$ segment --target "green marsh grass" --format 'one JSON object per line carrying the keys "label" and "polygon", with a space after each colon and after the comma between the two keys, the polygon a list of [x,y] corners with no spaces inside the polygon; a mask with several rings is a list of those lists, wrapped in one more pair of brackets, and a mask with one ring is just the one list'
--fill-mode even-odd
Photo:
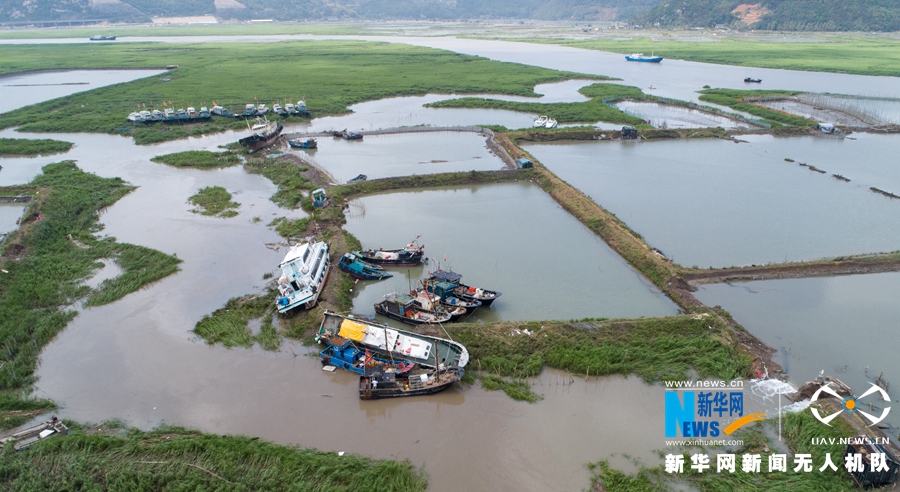
{"label": "green marsh grass", "polygon": [[[238,347],[250,347],[256,341],[266,350],[276,350],[280,345],[281,337],[276,327],[272,323],[274,314],[276,290],[272,289],[261,295],[251,295],[229,299],[225,306],[206,316],[197,322],[193,331],[209,345],[220,343],[229,348]],[[251,334],[248,325],[250,320],[259,318],[263,320],[261,332],[255,336]]]}
{"label": "green marsh grass", "polygon": [[150,159],[151,161],[165,164],[176,167],[187,167],[201,169],[208,169],[229,167],[240,163],[240,158],[236,155],[230,153],[226,153],[205,151],[185,151],[183,152],[175,153],[156,156]]}
{"label": "green marsh grass", "polygon": [[284,217],[279,217],[272,221],[269,226],[274,228],[279,235],[285,238],[297,237],[306,232],[310,223],[310,218],[306,217],[299,219],[292,220]]}
{"label": "green marsh grass", "polygon": [[816,122],[808,119],[744,102],[744,98],[749,97],[782,96],[788,97],[796,92],[786,91],[744,90],[722,89],[706,89],[701,91],[700,100],[711,103],[730,107],[735,110],[748,113],[763,119],[776,126],[780,125],[804,127],[814,126]]}
{"label": "green marsh grass", "polygon": [[251,437],[203,434],[178,427],[163,427],[150,431],[111,429],[116,435],[89,434],[73,425],[69,435],[55,437],[18,452],[4,450],[0,466],[0,489],[26,492],[52,490],[120,490],[153,492],[163,490],[219,491],[392,492],[422,492],[428,483],[423,472],[414,468],[410,463],[376,459],[272,444]]}
{"label": "green marsh grass", "polygon": [[604,104],[603,99],[644,99],[649,97],[638,88],[613,84],[605,84],[601,83],[584,87],[578,91],[591,99],[584,102],[562,103],[551,103],[508,101],[480,98],[465,98],[446,100],[427,104],[426,107],[451,108],[476,108],[499,109],[549,115],[561,123],[594,123],[600,121],[634,125],[643,123],[643,119],[629,115],[614,107]]}
{"label": "green marsh grass", "polygon": [[224,188],[219,186],[203,187],[194,195],[188,198],[189,202],[198,208],[190,210],[193,212],[208,216],[216,216],[224,218],[234,217],[239,214],[234,209],[240,207],[239,203],[231,201],[232,195]]}
{"label": "green marsh grass", "polygon": [[74,144],[70,142],[61,141],[50,139],[22,139],[0,138],[0,156],[24,156],[45,155],[68,152]]}
{"label": "green marsh grass", "polygon": [[[349,105],[387,97],[433,93],[491,93],[534,96],[534,84],[577,78],[598,78],[588,75],[558,71],[409,45],[354,41],[286,41],[275,43],[212,43],[202,44],[116,43],[91,45],[89,50],[80,45],[6,45],[0,63],[0,74],[40,69],[105,68],[154,68],[179,65],[164,77],[154,76],[71,95],[11,111],[0,120],[0,128],[18,127],[29,132],[91,132],[133,135],[137,143],[149,143],[232,129],[247,129],[243,119],[214,117],[206,122],[185,124],[161,122],[131,125],[124,118],[135,109],[164,109],[163,105],[209,107],[215,102],[238,112],[247,103],[295,102],[303,96],[314,117],[346,113]],[[279,76],[259,77],[258,73],[275,73]]]}
{"label": "green marsh grass", "polygon": [[481,382],[482,388],[488,391],[495,391],[500,390],[504,391],[507,395],[516,400],[532,403],[539,401],[544,397],[533,392],[527,382],[522,380],[509,380],[493,375],[482,374],[477,377]]}
{"label": "green marsh grass", "polygon": [[299,166],[291,162],[280,160],[255,160],[245,164],[244,169],[251,174],[260,174],[272,181],[279,189],[270,199],[282,208],[297,208],[303,196],[303,192],[312,189],[312,185],[303,174],[308,168]]}
{"label": "green marsh grass", "polygon": [[[91,306],[109,303],[178,270],[179,259],[148,248],[117,242],[113,238],[98,239],[93,235],[101,231],[98,212],[110,206],[134,188],[118,178],[103,178],[81,171],[72,161],[46,165],[43,170],[29,185],[0,188],[0,194],[30,193],[36,197],[25,216],[19,229],[4,246],[0,262],[6,272],[0,278],[0,391],[20,391],[33,383],[37,360],[41,350],[78,313],[70,307],[82,300]],[[106,281],[94,290],[80,283],[101,265],[99,259],[112,259],[124,270],[120,276]]]}

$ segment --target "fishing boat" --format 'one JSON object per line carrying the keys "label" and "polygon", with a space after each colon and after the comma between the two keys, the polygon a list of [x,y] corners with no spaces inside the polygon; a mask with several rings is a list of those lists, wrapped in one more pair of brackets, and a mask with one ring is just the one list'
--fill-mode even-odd
{"label": "fishing boat", "polygon": [[284,110],[279,104],[275,103],[273,106],[272,111],[276,114],[281,115],[283,116],[288,114],[284,111]]}
{"label": "fishing boat", "polygon": [[265,115],[269,110],[269,108],[265,105],[267,104],[259,104],[256,109],[256,114],[259,116]]}
{"label": "fishing boat", "polygon": [[641,53],[635,53],[625,56],[627,61],[643,62],[654,63],[658,63],[662,61],[664,57],[657,57],[652,55],[648,57]]}
{"label": "fishing boat", "polygon": [[184,120],[187,119],[187,112],[182,108],[183,109],[178,109],[176,113],[176,119],[180,120]]}
{"label": "fishing boat", "polygon": [[250,128],[251,132],[250,136],[240,139],[239,142],[243,147],[249,147],[249,152],[252,153],[268,145],[278,137],[283,129],[282,123],[271,122],[257,118],[257,123]]}
{"label": "fishing boat", "polygon": [[333,137],[338,138],[342,138],[347,131],[346,129],[345,129],[341,131],[333,130],[331,132]]}
{"label": "fishing boat", "polygon": [[341,136],[346,140],[362,140],[364,136],[360,133],[352,132],[346,132]]}
{"label": "fishing boat", "polygon": [[196,111],[194,107],[188,107],[186,112],[189,119],[194,119],[198,117]]}
{"label": "fishing boat", "polygon": [[242,115],[246,117],[253,116],[256,112],[256,106],[253,104],[249,103],[245,105],[245,109]]}
{"label": "fishing boat", "polygon": [[360,259],[351,253],[346,253],[339,262],[339,268],[353,277],[362,280],[379,280],[392,277],[393,275],[387,272],[381,267],[377,265],[370,264]]}
{"label": "fishing boat", "polygon": [[165,115],[162,111],[158,110],[153,110],[151,114],[151,120],[154,121],[161,121],[165,120]]}
{"label": "fishing boat", "polygon": [[132,112],[126,117],[127,121],[134,123],[141,122],[145,121],[144,120],[142,116],[139,112]]}
{"label": "fishing boat", "polygon": [[301,116],[309,116],[310,112],[307,108],[305,101],[301,100],[295,105],[294,114]]}
{"label": "fishing boat", "polygon": [[207,119],[211,118],[211,114],[208,108],[204,106],[200,108],[199,117],[202,119]]}
{"label": "fishing boat", "polygon": [[117,37],[117,36],[94,35],[94,36],[89,37],[90,41],[115,41]]}
{"label": "fishing boat", "polygon": [[440,296],[441,304],[450,308],[462,307],[466,309],[467,313],[471,314],[471,312],[482,305],[481,301],[473,299],[465,300],[454,296],[457,285],[449,282],[439,281],[425,281],[424,286],[427,291]]}
{"label": "fishing boat", "polygon": [[354,252],[355,255],[367,262],[381,265],[400,266],[415,266],[422,262],[424,258],[424,250],[426,245],[418,246],[418,240],[420,236],[418,236],[403,249],[393,249],[387,250],[381,249],[375,250],[371,249],[362,251]]}
{"label": "fishing boat", "polygon": [[534,128],[545,128],[549,117],[544,115],[542,115],[538,117],[540,118],[535,119],[533,125]]}
{"label": "fishing boat", "polygon": [[210,111],[211,114],[220,116],[225,117],[232,117],[233,115],[230,110],[218,105],[214,105],[214,106]]}
{"label": "fishing boat", "polygon": [[288,140],[288,143],[291,148],[302,149],[317,149],[317,141],[312,138],[306,140],[302,140],[298,139]]}
{"label": "fishing boat", "polygon": [[351,341],[338,335],[325,340],[326,347],[320,354],[321,363],[326,366],[330,365],[361,375],[368,375],[376,372],[384,374],[393,374],[398,375],[407,373],[415,367],[415,363],[404,359],[378,357],[372,356],[369,350],[357,348]]}
{"label": "fishing boat", "polygon": [[430,312],[439,316],[446,314],[450,316],[449,322],[456,321],[463,316],[467,314],[467,309],[461,306],[449,307],[445,306],[441,302],[440,296],[426,291],[425,289],[418,289],[410,292],[410,297],[413,297],[417,306],[421,309]]}
{"label": "fishing boat", "polygon": [[144,110],[145,111],[140,111],[141,119],[142,117],[143,122],[148,122],[152,121],[152,114],[150,111]]}
{"label": "fishing boat", "polygon": [[445,323],[450,321],[451,317],[449,313],[442,311],[429,311],[421,308],[416,299],[411,296],[394,293],[385,295],[385,299],[374,305],[376,313],[410,325],[433,324]]}
{"label": "fishing boat", "polygon": [[469,354],[464,346],[452,340],[411,332],[370,321],[326,311],[316,337],[316,341],[321,344],[336,335],[352,341],[359,347],[369,349],[372,353],[390,358],[400,358],[417,363],[422,367],[433,369],[438,368],[442,362],[447,367],[456,366],[464,368],[469,360]]}
{"label": "fishing boat", "polygon": [[15,450],[22,450],[27,448],[36,442],[58,435],[66,435],[69,429],[54,415],[50,420],[18,431],[8,432],[0,436],[0,447],[4,446],[11,441]]}
{"label": "fishing boat", "polygon": [[348,184],[365,181],[367,180],[367,176],[363,174],[360,174],[355,177],[347,181],[347,185]]}
{"label": "fishing boat", "polygon": [[284,110],[287,115],[291,115],[295,114],[295,108],[294,104],[290,103],[288,103],[284,106]]}
{"label": "fishing boat", "polygon": [[166,108],[164,112],[166,121],[167,120],[173,120],[176,118],[174,109],[170,108]]}
{"label": "fishing boat", "polygon": [[483,306],[490,306],[492,302],[501,296],[501,292],[473,287],[460,283],[461,275],[457,273],[442,270],[438,270],[431,275],[430,280],[437,282],[446,282],[456,286],[452,291],[455,296],[468,301],[475,300],[480,301]]}
{"label": "fishing boat", "polygon": [[441,371],[434,371],[426,373],[418,374],[373,373],[369,375],[360,376],[359,389],[360,400],[366,400],[435,394],[449,388],[452,384],[461,379],[465,372],[462,368],[453,366]]}
{"label": "fishing boat", "polygon": [[283,273],[277,281],[279,294],[276,300],[276,306],[279,312],[284,315],[289,315],[290,311],[298,307],[312,308],[316,304],[329,271],[330,263],[328,255],[329,249],[328,244],[324,242],[302,243],[292,246],[279,266]]}
{"label": "fishing boat", "polygon": [[746,77],[744,80],[745,83],[761,83],[762,80],[757,78]]}
{"label": "fishing boat", "polygon": [[545,127],[549,129],[556,128],[558,125],[558,121],[552,118],[548,118],[547,123],[546,121]]}

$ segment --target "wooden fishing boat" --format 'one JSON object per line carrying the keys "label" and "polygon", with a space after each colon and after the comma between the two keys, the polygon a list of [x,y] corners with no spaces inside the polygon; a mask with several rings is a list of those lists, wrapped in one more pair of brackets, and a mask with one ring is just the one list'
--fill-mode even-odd
{"label": "wooden fishing boat", "polygon": [[330,338],[337,336],[350,340],[358,347],[369,350],[375,354],[390,358],[399,358],[416,363],[423,367],[434,369],[440,365],[435,361],[442,361],[447,367],[454,366],[465,367],[469,360],[469,354],[464,346],[452,340],[406,331],[371,321],[326,311],[316,337],[317,342],[324,343]]}
{"label": "wooden fishing boat", "polygon": [[364,136],[360,133],[354,132],[346,132],[341,136],[346,140],[362,140]]}
{"label": "wooden fishing boat", "polygon": [[762,80],[758,78],[746,77],[744,80],[745,83],[761,83]]}
{"label": "wooden fishing boat", "polygon": [[302,149],[317,149],[317,143],[316,139],[310,138],[306,140],[295,139],[289,140],[288,139],[288,143],[291,148]]}
{"label": "wooden fishing boat", "polygon": [[326,340],[326,347],[320,354],[321,363],[326,366],[330,365],[361,375],[370,375],[374,373],[402,375],[408,373],[415,367],[415,363],[404,359],[377,357],[372,355],[369,350],[357,348],[351,341],[338,335]]}
{"label": "wooden fishing boat", "polygon": [[361,400],[366,400],[435,394],[448,388],[462,377],[465,372],[462,368],[453,366],[443,371],[433,371],[428,373],[399,375],[391,373],[376,373],[360,376],[359,393]]}
{"label": "wooden fishing boat", "polygon": [[422,262],[424,258],[424,249],[426,245],[419,246],[417,242],[420,236],[417,236],[415,240],[402,249],[380,249],[376,250],[372,249],[362,251],[354,252],[356,256],[369,263],[393,266],[415,266]]}
{"label": "wooden fishing boat", "polygon": [[456,321],[463,316],[467,314],[467,309],[461,306],[449,307],[443,305],[439,296],[428,292],[424,289],[410,291],[410,297],[413,297],[417,306],[421,309],[438,315],[449,314],[451,322]]}
{"label": "wooden fishing boat", "polygon": [[461,278],[461,274],[440,270],[438,270],[431,275],[430,280],[437,282],[447,282],[456,286],[452,291],[455,296],[467,301],[471,301],[475,300],[480,301],[483,306],[488,306],[503,294],[498,291],[494,291],[470,286],[460,283]]}
{"label": "wooden fishing boat", "polygon": [[341,259],[339,263],[339,268],[353,277],[362,280],[379,280],[392,277],[392,274],[388,273],[381,266],[370,264],[360,259],[351,253],[347,253]]}
{"label": "wooden fishing boat", "polygon": [[429,311],[421,308],[416,299],[411,296],[393,293],[385,296],[385,299],[375,305],[376,314],[380,314],[404,323],[412,325],[429,324],[435,324],[449,322],[451,318],[450,314],[444,311]]}
{"label": "wooden fishing boat", "polygon": [[367,176],[363,174],[360,174],[355,177],[347,181],[347,184],[355,183],[358,182],[365,181],[367,180]]}

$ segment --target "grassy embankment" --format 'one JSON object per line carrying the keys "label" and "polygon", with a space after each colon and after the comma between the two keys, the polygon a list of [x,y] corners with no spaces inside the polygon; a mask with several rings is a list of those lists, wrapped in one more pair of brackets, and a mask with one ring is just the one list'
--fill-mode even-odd
{"label": "grassy embankment", "polygon": [[20,139],[0,138],[0,156],[26,156],[45,155],[68,152],[74,144],[73,143],[49,139]]}
{"label": "grassy embankment", "polygon": [[[179,259],[149,248],[117,242],[111,238],[99,239],[94,235],[101,230],[98,213],[135,188],[116,178],[103,178],[83,172],[70,161],[45,166],[42,173],[28,185],[0,188],[0,194],[30,194],[37,196],[23,218],[21,228],[4,244],[0,264],[5,271],[0,277],[0,392],[4,417],[14,417],[0,423],[4,428],[18,423],[12,410],[31,410],[35,403],[26,400],[16,403],[16,398],[34,382],[34,373],[40,351],[77,313],[69,307],[83,299],[85,306],[98,306],[115,301],[151,282],[158,280],[178,270]],[[102,265],[101,259],[113,260],[123,271],[121,275],[104,281],[94,290],[80,283]]]}
{"label": "grassy embankment", "polygon": [[745,112],[766,120],[774,126],[783,126],[806,127],[815,126],[816,122],[808,119],[745,102],[745,98],[754,97],[779,96],[790,96],[796,92],[788,91],[754,90],[712,89],[701,90],[700,100],[711,103],[729,107],[735,110]]}
{"label": "grassy embankment", "polygon": [[164,427],[148,432],[132,429],[106,428],[100,433],[90,433],[88,428],[73,424],[69,435],[52,438],[18,453],[7,447],[0,463],[0,489],[23,491],[66,490],[109,490],[152,491],[164,490],[277,491],[424,491],[428,483],[423,472],[415,469],[408,461],[400,462],[326,452],[272,444],[249,437],[208,435],[176,427]]}
{"label": "grassy embankment", "polygon": [[[807,412],[785,414],[783,421],[783,437],[792,454],[811,454],[814,467],[811,472],[794,471],[793,461],[789,455],[787,472],[768,472],[768,457],[775,448],[767,437],[762,434],[761,427],[778,425],[771,421],[753,425],[736,438],[744,440],[744,447],[735,451],[736,457],[736,469],[734,473],[726,472],[716,473],[715,449],[690,451],[708,453],[711,459],[712,469],[700,474],[690,468],[690,453],[684,453],[684,474],[667,474],[662,467],[643,468],[635,475],[629,475],[610,467],[604,462],[588,464],[593,473],[592,486],[596,489],[612,492],[665,492],[680,490],[686,485],[703,492],[733,491],[742,492],[795,489],[828,492],[839,492],[856,489],[856,485],[843,468],[844,445],[838,444],[838,440],[855,434],[843,419],[836,419],[832,427],[824,426]],[[743,453],[761,455],[760,473],[749,473],[742,471],[740,458]],[[818,470],[825,462],[825,453],[830,453],[832,462],[838,467],[838,471],[829,470],[823,471]],[[835,438],[835,444],[812,444],[812,439],[826,439]]]}
{"label": "grassy embankment", "polygon": [[240,158],[235,154],[228,152],[190,151],[181,152],[156,156],[150,159],[151,161],[166,164],[174,167],[204,169],[211,169],[229,167],[240,163]]}
{"label": "grassy embankment", "polygon": [[[795,70],[832,72],[868,75],[900,76],[900,56],[896,40],[847,35],[819,35],[821,41],[806,42],[789,40],[791,42],[771,42],[748,39],[728,39],[696,41],[659,39],[666,32],[653,32],[653,38],[637,37],[627,40],[580,40],[527,38],[516,41],[554,44],[626,54],[636,52],[653,52],[666,58],[719,64]],[[815,35],[803,33],[803,37],[808,38]]]}
{"label": "grassy embankment", "polygon": [[[6,113],[0,120],[0,128],[19,127],[28,132],[89,132],[133,135],[137,143],[144,144],[247,127],[243,119],[214,117],[210,120],[186,124],[161,122],[131,126],[124,118],[135,109],[164,109],[163,103],[174,107],[212,105],[213,101],[240,113],[245,103],[280,103],[305,97],[310,111],[315,117],[346,113],[348,105],[386,97],[435,93],[495,93],[532,96],[534,84],[574,78],[599,79],[603,77],[558,71],[407,45],[350,41],[287,41],[276,43],[159,44],[155,43],[92,44],[90,50],[80,45],[7,45],[0,63],[0,74],[39,69],[61,69],[110,67],[131,68],[162,67],[173,64],[180,66],[165,77],[151,77],[63,97]],[[258,77],[258,73],[277,73],[278,77]],[[269,119],[282,119],[274,114]]]}
{"label": "grassy embankment", "polygon": [[[278,22],[274,23],[199,25],[175,26],[154,26],[150,28],[144,25],[119,25],[112,27],[68,27],[64,29],[14,29],[0,32],[0,39],[40,39],[83,38],[85,43],[89,43],[89,38],[103,31],[121,38],[126,37],[212,36],[247,36],[303,34],[322,35],[354,35],[373,34],[362,25],[320,24]],[[90,45],[97,45],[95,41]]]}
{"label": "grassy embankment", "polygon": [[190,212],[198,213],[208,216],[215,216],[223,218],[229,218],[237,216],[238,212],[234,209],[238,208],[241,204],[231,201],[232,195],[224,188],[219,186],[203,187],[195,194],[188,198],[189,202],[197,207]]}

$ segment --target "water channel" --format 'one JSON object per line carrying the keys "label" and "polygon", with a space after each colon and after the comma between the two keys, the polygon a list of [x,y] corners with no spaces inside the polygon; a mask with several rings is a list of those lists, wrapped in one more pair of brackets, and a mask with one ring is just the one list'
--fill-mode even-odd
{"label": "water channel", "polygon": [[[900,202],[871,192],[870,186],[888,190],[900,189],[900,179],[893,158],[900,141],[900,136],[859,134],[854,141],[811,137],[778,138],[769,136],[741,136],[745,143],[709,139],[648,142],[627,141],[526,145],[526,149],[548,168],[613,213],[676,262],[686,266],[717,267],[807,260],[851,254],[893,251],[900,248]],[[800,165],[801,161],[827,172],[822,174]],[[852,180],[848,184],[831,176],[838,173]]]}

